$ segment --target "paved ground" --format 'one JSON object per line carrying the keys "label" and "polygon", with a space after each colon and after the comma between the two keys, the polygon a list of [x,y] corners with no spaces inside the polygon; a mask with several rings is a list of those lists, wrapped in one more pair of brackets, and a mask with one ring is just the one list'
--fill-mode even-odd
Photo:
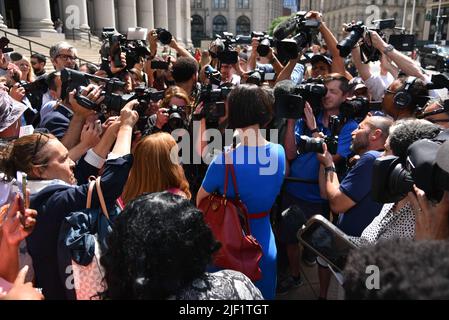
{"label": "paved ground", "polygon": [[[290,290],[289,294],[282,295],[278,295],[276,299],[279,300],[317,300],[319,295],[318,266],[309,267],[301,262],[301,276],[303,281],[303,285],[295,289]],[[342,288],[337,282],[332,275],[330,287],[328,293],[328,300],[344,300],[344,293]]]}

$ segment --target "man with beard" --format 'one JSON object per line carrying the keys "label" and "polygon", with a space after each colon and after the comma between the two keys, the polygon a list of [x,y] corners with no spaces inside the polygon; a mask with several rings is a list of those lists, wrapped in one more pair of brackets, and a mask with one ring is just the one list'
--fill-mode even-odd
{"label": "man with beard", "polygon": [[[371,186],[373,163],[381,154],[389,134],[389,129],[393,122],[389,117],[369,116],[352,132],[352,142],[351,147],[352,151],[361,157],[356,164],[348,173],[340,184],[338,180],[332,155],[327,150],[327,146],[324,148],[326,152],[317,155],[320,165],[320,190],[322,197],[328,199],[331,210],[336,213],[340,213],[337,225],[343,232],[351,236],[360,236],[363,231],[380,212],[382,208],[382,204],[374,202],[371,196]],[[322,276],[320,279],[320,298],[326,298],[330,278]],[[320,266],[325,267],[325,264],[318,260]]]}

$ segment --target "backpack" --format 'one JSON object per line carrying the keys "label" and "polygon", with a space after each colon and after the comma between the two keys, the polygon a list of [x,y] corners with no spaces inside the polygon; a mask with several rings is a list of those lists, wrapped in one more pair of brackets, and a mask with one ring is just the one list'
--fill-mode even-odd
{"label": "backpack", "polygon": [[[57,251],[58,257],[59,273],[66,289],[66,298],[69,300],[93,300],[99,299],[98,294],[105,291],[106,287],[104,280],[104,271],[100,263],[101,253],[107,250],[106,240],[108,235],[112,232],[112,221],[120,212],[117,207],[111,215],[108,212],[104,199],[100,184],[100,177],[96,179],[91,176],[90,180],[86,205],[86,209],[81,211],[73,212],[68,216],[64,218],[60,228]],[[101,209],[92,209],[91,205],[94,186],[96,189],[101,207]]]}

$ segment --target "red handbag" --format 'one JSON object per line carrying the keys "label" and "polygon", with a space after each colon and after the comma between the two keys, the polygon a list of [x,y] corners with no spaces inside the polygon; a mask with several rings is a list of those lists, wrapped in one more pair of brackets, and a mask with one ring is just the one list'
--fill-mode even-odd
{"label": "red handbag", "polygon": [[[241,272],[253,281],[259,281],[262,277],[262,272],[259,266],[259,262],[263,254],[262,248],[258,241],[252,236],[248,220],[248,211],[245,205],[241,200],[238,191],[235,173],[233,165],[226,163],[226,168],[224,190],[224,195],[212,194],[200,202],[199,209],[203,212],[205,222],[211,229],[215,237],[222,245],[220,249],[214,256],[213,262],[215,266],[225,269],[235,270]],[[228,178],[231,172],[236,198],[234,199],[227,198]]]}

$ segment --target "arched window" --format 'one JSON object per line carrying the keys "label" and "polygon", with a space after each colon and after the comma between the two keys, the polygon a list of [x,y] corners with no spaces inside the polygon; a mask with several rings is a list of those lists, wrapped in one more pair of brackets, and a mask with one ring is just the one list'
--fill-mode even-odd
{"label": "arched window", "polygon": [[198,15],[194,15],[192,16],[191,27],[192,37],[194,37],[196,38],[204,36],[204,23],[202,17]]}
{"label": "arched window", "polygon": [[237,19],[236,32],[237,35],[250,35],[251,31],[251,23],[249,18],[245,16],[242,16]]}
{"label": "arched window", "polygon": [[225,17],[221,15],[217,15],[213,20],[213,32],[215,37],[215,34],[222,34],[223,32],[227,32],[227,21]]}

